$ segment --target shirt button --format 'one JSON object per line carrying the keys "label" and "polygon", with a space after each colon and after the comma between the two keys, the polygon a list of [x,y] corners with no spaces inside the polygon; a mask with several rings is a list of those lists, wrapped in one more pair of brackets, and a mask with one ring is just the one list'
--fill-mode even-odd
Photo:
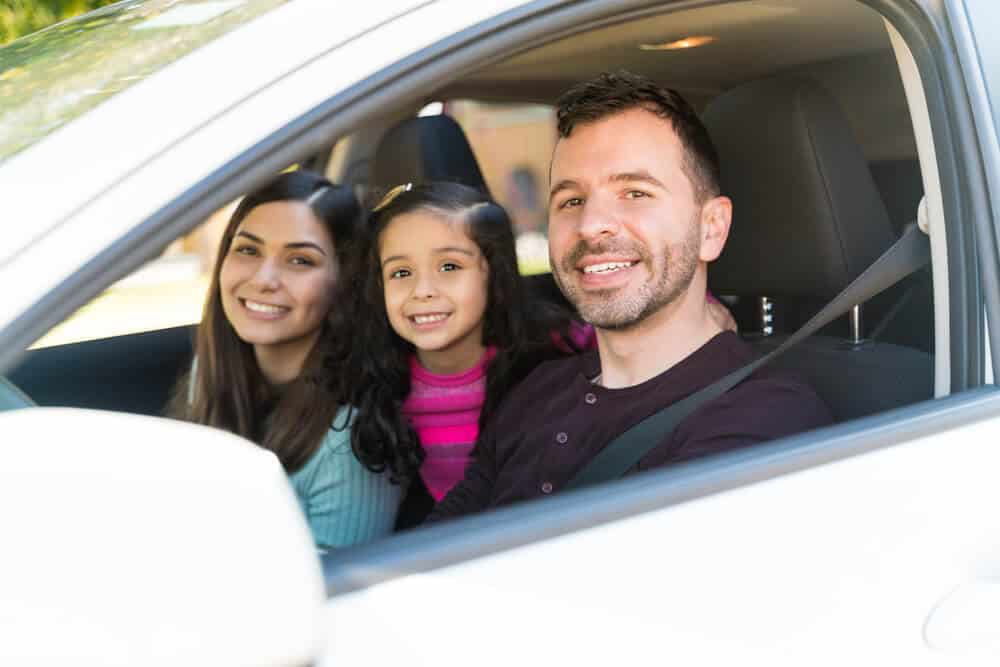
{"label": "shirt button", "polygon": [[556,441],[560,444],[564,444],[568,442],[568,434],[565,432],[559,432],[556,436]]}
{"label": "shirt button", "polygon": [[549,482],[544,482],[541,486],[541,490],[543,494],[549,494],[552,492],[553,488],[552,484]]}
{"label": "shirt button", "polygon": [[587,404],[592,405],[597,402],[597,396],[593,393],[587,393],[584,398]]}

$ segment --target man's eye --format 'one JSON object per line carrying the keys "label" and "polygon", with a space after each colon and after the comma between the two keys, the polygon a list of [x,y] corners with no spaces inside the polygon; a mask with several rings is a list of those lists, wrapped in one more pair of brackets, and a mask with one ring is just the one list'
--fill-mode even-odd
{"label": "man's eye", "polygon": [[398,269],[390,272],[389,277],[391,279],[396,279],[409,277],[410,271],[406,269]]}
{"label": "man's eye", "polygon": [[633,190],[626,193],[626,197],[630,199],[636,199],[648,197],[648,194],[642,191]]}

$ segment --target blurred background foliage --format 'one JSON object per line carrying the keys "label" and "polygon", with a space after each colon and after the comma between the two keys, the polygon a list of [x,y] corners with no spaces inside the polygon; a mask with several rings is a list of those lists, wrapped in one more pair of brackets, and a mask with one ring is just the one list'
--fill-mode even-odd
{"label": "blurred background foliage", "polygon": [[117,0],[0,0],[0,46],[20,37],[42,29],[52,24],[97,8],[111,4]]}

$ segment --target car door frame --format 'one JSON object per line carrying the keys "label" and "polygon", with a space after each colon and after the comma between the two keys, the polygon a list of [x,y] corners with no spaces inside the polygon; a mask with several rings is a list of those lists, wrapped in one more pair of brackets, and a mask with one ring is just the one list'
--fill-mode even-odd
{"label": "car door frame", "polygon": [[[1000,163],[1000,130],[990,100],[1000,95],[995,86],[996,78],[992,87],[986,71],[989,66],[1000,69],[1000,53],[995,42],[978,38],[984,35],[976,28],[977,22],[981,25],[987,11],[993,18],[1000,19],[1000,10],[995,3],[983,3],[978,0],[945,0],[944,5],[964,84],[964,90],[974,122],[975,154],[983,176],[972,183],[976,209],[973,219],[978,242],[979,264],[985,309],[989,325],[987,334],[991,352],[992,369],[997,368],[1000,351],[1000,252]],[[973,18],[972,11],[978,12]]]}
{"label": "car door frame", "polygon": [[[165,242],[194,227],[204,216],[298,159],[329,143],[330,137],[343,136],[389,106],[420,99],[422,91],[467,71],[541,43],[613,21],[710,4],[704,1],[586,0],[579,2],[539,0],[509,10],[459,32],[352,85],[260,141],[195,184],[81,268],[3,332],[6,347],[32,341],[46,324],[53,325],[100,287],[124,275],[157,252]],[[333,593],[343,592],[338,576],[378,561],[378,553],[391,554],[407,540],[435,543],[422,552],[409,543],[408,555],[401,553],[389,576],[455,563],[476,554],[511,548],[515,540],[540,540],[602,521],[613,521],[713,493],[900,444],[920,434],[947,431],[957,423],[1000,417],[1000,400],[991,389],[982,389],[780,441],[753,451],[655,473],[607,487],[545,500],[465,522],[460,528],[445,527],[328,557],[327,570]],[[987,204],[985,183],[975,145],[974,126],[943,17],[931,5],[895,0],[865,0],[892,22],[914,52],[924,83],[932,118],[948,227],[949,287],[952,299],[952,392],[975,388],[982,384],[982,297],[973,252],[996,239],[984,236],[981,226],[992,219]],[[489,529],[502,516],[518,529],[504,540]],[[977,238],[955,221],[974,219]],[[16,355],[9,352],[0,359],[0,368],[10,364]],[[469,545],[463,534],[477,535],[476,545]],[[994,314],[1000,303],[986,303]],[[363,581],[366,577],[349,575],[350,580]],[[358,39],[375,38],[375,31]]]}

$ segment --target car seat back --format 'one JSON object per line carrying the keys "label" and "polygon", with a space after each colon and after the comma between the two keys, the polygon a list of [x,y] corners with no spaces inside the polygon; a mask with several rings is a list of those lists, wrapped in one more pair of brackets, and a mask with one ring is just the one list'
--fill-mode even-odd
{"label": "car seat back", "polygon": [[[797,77],[776,77],[739,86],[711,102],[703,117],[719,152],[722,168],[722,192],[733,199],[734,211],[731,233],[722,257],[709,267],[709,284],[717,294],[754,298],[762,296],[828,300],[841,291],[894,242],[893,228],[863,155],[844,116],[831,96],[815,82]],[[840,420],[858,417],[933,396],[933,359],[927,352],[876,341],[857,342],[829,336],[815,336],[776,363],[805,375]],[[749,341],[764,352],[780,344],[783,336],[775,335]]]}

